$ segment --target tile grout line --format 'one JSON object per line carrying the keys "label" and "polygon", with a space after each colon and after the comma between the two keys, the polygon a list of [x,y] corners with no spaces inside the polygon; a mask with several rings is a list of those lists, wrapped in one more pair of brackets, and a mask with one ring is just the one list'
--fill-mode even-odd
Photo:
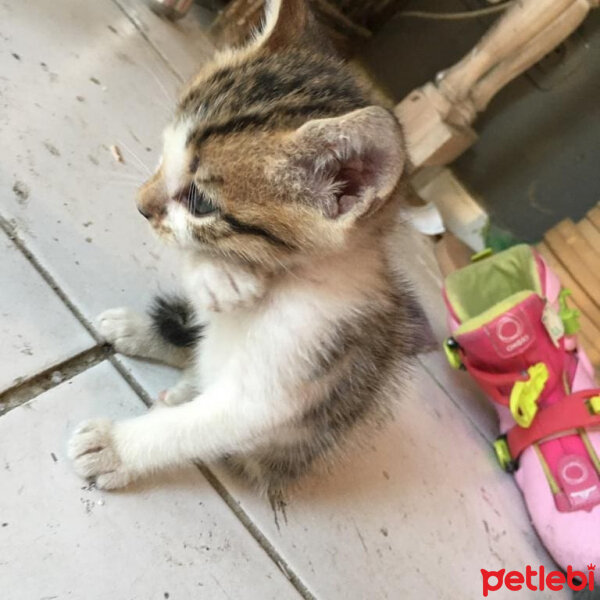
{"label": "tile grout line", "polygon": [[0,393],[0,417],[17,407],[22,405],[35,398],[41,394],[69,380],[107,359],[112,351],[106,346],[94,345],[93,347],[76,354],[61,362],[31,376],[16,382],[10,387]]}
{"label": "tile grout line", "polygon": [[[152,399],[116,358],[113,351],[106,350],[106,344],[76,305],[70,299],[58,284],[50,273],[29,249],[17,231],[17,227],[11,224],[5,217],[0,214],[0,230],[4,232],[41,277],[90,335],[97,344],[90,351],[96,349],[105,353],[104,358],[110,362],[113,366],[148,407],[152,405]],[[76,358],[81,361],[81,354],[62,363],[64,366]],[[51,371],[60,370],[60,365],[56,365]],[[14,386],[2,394],[15,390]],[[27,399],[31,399],[39,394],[34,394]],[[58,383],[47,388],[55,387]],[[85,370],[81,369],[76,374]]]}
{"label": "tile grout line", "polygon": [[[24,400],[20,404],[32,399],[41,393],[64,382],[66,379],[53,383],[52,373],[68,367],[76,368],[87,359],[91,362],[70,375],[67,380],[104,360],[108,360],[135,393],[149,409],[153,403],[151,397],[138,382],[116,358],[113,351],[107,348],[103,341],[82,313],[63,291],[49,272],[29,249],[19,236],[15,227],[0,214],[0,229],[7,235],[36,271],[66,306],[98,344],[94,347],[78,355],[35,376],[29,380],[0,394],[0,401],[9,396],[9,392],[17,394],[21,387],[26,391],[28,382],[32,386],[38,377],[49,380],[46,388],[30,395]],[[289,566],[270,541],[245,512],[213,472],[205,465],[197,466],[209,484],[233,513],[238,520],[301,596],[305,600],[316,600],[316,598]]]}
{"label": "tile grout line", "polygon": [[484,431],[479,426],[475,420],[470,417],[469,413],[462,408],[460,403],[455,400],[452,394],[448,391],[444,385],[431,369],[418,357],[418,362],[426,372],[432,379],[436,385],[444,394],[461,414],[465,417],[467,421],[489,446],[493,446],[493,442],[488,439]]}
{"label": "tile grout line", "polygon": [[92,337],[97,344],[103,344],[104,342],[87,320],[82,313],[68,297],[49,272],[40,262],[37,258],[28,248],[23,240],[19,235],[17,226],[12,224],[4,216],[0,214],[0,228],[10,239],[43,279],[60,299],[74,315]]}
{"label": "tile grout line", "polygon": [[[430,369],[419,358],[418,360],[425,370],[432,378],[434,382],[443,393],[472,426],[474,430],[478,433],[487,445],[493,448],[493,444],[479,427],[475,421],[471,419],[465,411],[461,407],[459,403],[455,401],[451,394],[447,391],[443,384],[439,381]],[[538,544],[543,548],[546,548],[537,530],[534,527],[530,530],[537,540]],[[514,481],[513,477],[510,475],[510,479]],[[528,518],[527,513],[524,517]],[[509,475],[507,472],[505,475]]]}
{"label": "tile grout line", "polygon": [[245,528],[272,561],[288,580],[304,600],[317,600],[315,596],[310,592],[306,586],[290,567],[283,557],[267,537],[257,526],[249,516],[214,473],[206,465],[196,463],[196,466],[221,498],[227,505]]}
{"label": "tile grout line", "polygon": [[177,79],[182,84],[186,79],[173,67],[168,59],[152,41],[140,25],[140,24],[136,19],[131,16],[124,6],[122,6],[119,0],[112,0],[117,7],[131,23],[142,37],[148,44],[169,70]]}

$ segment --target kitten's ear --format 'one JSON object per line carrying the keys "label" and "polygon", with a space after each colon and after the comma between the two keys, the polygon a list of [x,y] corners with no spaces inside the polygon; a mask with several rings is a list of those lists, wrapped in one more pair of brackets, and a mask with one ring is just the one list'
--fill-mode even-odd
{"label": "kitten's ear", "polygon": [[308,31],[312,23],[312,16],[305,0],[266,0],[264,24],[256,40],[256,45],[275,52],[281,48],[289,46],[300,40]]}
{"label": "kitten's ear", "polygon": [[292,134],[292,153],[289,159],[289,165],[302,170],[301,176],[308,184],[311,196],[328,218],[337,219],[345,215],[357,218],[374,212],[384,204],[396,187],[406,162],[400,126],[392,114],[381,107],[372,106],[357,110],[340,117],[309,121]]}

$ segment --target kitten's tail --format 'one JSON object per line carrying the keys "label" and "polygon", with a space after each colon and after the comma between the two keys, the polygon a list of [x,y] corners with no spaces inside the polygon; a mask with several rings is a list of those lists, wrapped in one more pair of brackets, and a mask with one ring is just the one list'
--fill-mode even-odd
{"label": "kitten's tail", "polygon": [[149,311],[156,332],[167,342],[177,347],[194,347],[202,336],[202,325],[197,323],[195,311],[188,300],[180,296],[169,294],[155,297]]}

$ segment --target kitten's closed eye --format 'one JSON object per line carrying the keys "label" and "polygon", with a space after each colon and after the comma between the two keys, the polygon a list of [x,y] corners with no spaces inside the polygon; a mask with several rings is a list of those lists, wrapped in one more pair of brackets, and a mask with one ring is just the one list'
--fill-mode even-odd
{"label": "kitten's closed eye", "polygon": [[193,216],[200,217],[216,212],[217,208],[208,197],[205,193],[198,189],[196,185],[192,182],[189,186],[180,192],[175,198],[176,201],[184,205]]}

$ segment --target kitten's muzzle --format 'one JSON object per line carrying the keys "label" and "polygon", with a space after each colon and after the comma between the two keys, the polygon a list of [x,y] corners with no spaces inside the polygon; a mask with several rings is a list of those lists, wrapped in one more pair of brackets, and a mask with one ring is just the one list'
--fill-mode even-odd
{"label": "kitten's muzzle", "polygon": [[138,211],[144,218],[149,219],[154,215],[149,211],[138,204],[137,206],[138,210]]}
{"label": "kitten's muzzle", "polygon": [[145,185],[138,193],[136,201],[136,205],[139,212],[142,216],[151,221],[155,220],[158,221],[166,214],[167,200],[166,195],[161,186],[153,185]]}

